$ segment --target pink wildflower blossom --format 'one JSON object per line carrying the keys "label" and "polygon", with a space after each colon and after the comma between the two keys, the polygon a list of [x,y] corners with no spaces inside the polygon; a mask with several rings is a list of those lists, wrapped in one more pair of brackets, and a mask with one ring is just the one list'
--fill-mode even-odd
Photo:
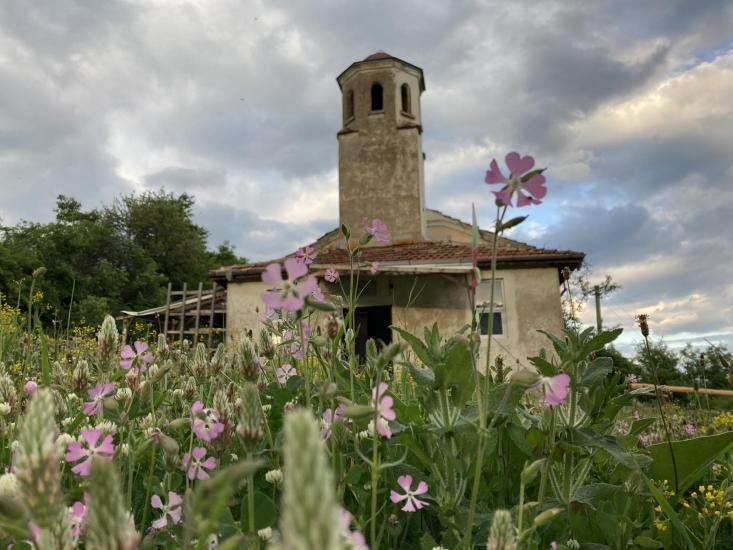
{"label": "pink wildflower blossom", "polygon": [[26,396],[30,396],[32,395],[37,391],[38,385],[35,381],[31,380],[28,380],[24,386],[24,392]]}
{"label": "pink wildflower blossom", "polygon": [[219,421],[220,417],[218,412],[211,408],[204,408],[202,401],[196,401],[191,408],[191,412],[193,420],[192,428],[195,435],[205,442],[210,442],[218,437],[224,431],[225,425]]}
{"label": "pink wildflower blossom", "polygon": [[340,508],[340,520],[342,531],[342,536],[351,542],[350,548],[354,550],[370,550],[366,543],[364,535],[359,530],[351,531],[350,526],[352,519],[352,515],[345,508]]}
{"label": "pink wildflower blossom", "polygon": [[194,447],[191,454],[185,453],[182,458],[182,465],[184,469],[187,469],[187,476],[189,480],[200,479],[200,480],[209,479],[209,474],[204,470],[211,470],[217,467],[217,463],[215,457],[210,457],[202,461],[208,451],[202,447]]}
{"label": "pink wildflower blossom", "polygon": [[565,373],[561,373],[552,377],[543,377],[539,384],[544,391],[544,396],[546,404],[550,406],[555,406],[564,404],[569,391],[570,377]]}
{"label": "pink wildflower blossom", "polygon": [[308,246],[298,249],[296,253],[296,258],[307,266],[312,264],[317,256],[317,252],[315,252],[312,246],[308,245]]}
{"label": "pink wildflower blossom", "polygon": [[322,291],[320,287],[316,286],[314,290],[310,295],[312,299],[318,302],[324,302],[326,298]]}
{"label": "pink wildflower blossom", "polygon": [[374,218],[370,224],[367,217],[362,218],[362,227],[366,234],[373,238],[375,241],[383,243],[389,243],[390,239],[390,234],[386,225],[380,218]]}
{"label": "pink wildflower blossom", "polygon": [[424,495],[429,489],[428,484],[424,481],[420,481],[414,491],[411,488],[413,480],[412,475],[403,475],[398,478],[397,483],[406,493],[401,495],[394,490],[391,491],[390,496],[391,502],[396,503],[406,501],[404,506],[402,507],[402,511],[409,512],[414,512],[428,505],[428,503],[417,498],[416,495]]}
{"label": "pink wildflower blossom", "polygon": [[372,388],[372,406],[377,408],[379,417],[374,428],[378,434],[389,439],[392,435],[388,425],[387,421],[395,421],[396,415],[392,407],[394,403],[394,399],[388,395],[384,395],[388,388],[388,383],[380,383],[378,387]]}
{"label": "pink wildflower blossom", "polygon": [[284,364],[276,369],[276,376],[277,380],[280,385],[284,385],[290,377],[297,375],[296,369],[290,364]]}
{"label": "pink wildflower blossom", "polygon": [[[69,509],[69,514],[71,525],[71,529],[72,535],[75,539],[79,538],[82,529],[85,523],[88,510],[86,504],[80,501],[76,501]],[[89,495],[85,493],[85,502],[88,502]]]}
{"label": "pink wildflower blossom", "polygon": [[344,405],[340,405],[334,410],[328,408],[323,412],[321,426],[321,435],[324,439],[328,439],[331,435],[333,423],[340,421],[346,423],[352,423],[351,419],[343,416]]}
{"label": "pink wildflower blossom", "polygon": [[379,272],[380,268],[380,263],[375,261],[376,262],[372,262],[370,269],[370,273],[373,275],[377,274]]}
{"label": "pink wildflower blossom", "polygon": [[335,283],[339,278],[339,273],[335,268],[331,267],[330,267],[325,270],[324,277],[325,280],[330,283]]}
{"label": "pink wildflower blossom", "polygon": [[139,341],[134,341],[134,349],[129,345],[125,345],[121,351],[120,356],[120,364],[122,368],[126,370],[131,368],[136,361],[141,372],[145,372],[146,368],[145,364],[150,364],[153,360],[153,355],[148,350],[148,343]]}
{"label": "pink wildflower blossom", "polygon": [[535,162],[532,156],[521,157],[518,152],[511,152],[504,158],[511,173],[508,178],[502,173],[495,158],[490,162],[490,169],[486,172],[485,179],[486,184],[504,184],[502,190],[492,192],[503,205],[512,206],[512,197],[516,192],[517,198],[517,208],[533,204],[541,204],[541,199],[546,195],[545,178],[542,174],[534,174],[527,182],[522,181],[524,174],[530,171],[534,166]]}
{"label": "pink wildflower blossom", "polygon": [[100,383],[87,392],[92,399],[92,401],[84,402],[83,409],[84,414],[89,415],[94,415],[99,414],[102,410],[102,402],[115,391],[115,386],[111,383]]}
{"label": "pink wildflower blossom", "polygon": [[694,424],[688,423],[685,426],[685,430],[688,435],[695,435],[697,431],[697,430]]}
{"label": "pink wildflower blossom", "polygon": [[77,441],[72,441],[68,446],[68,450],[65,456],[66,462],[74,462],[81,459],[85,459],[70,470],[84,477],[88,476],[94,459],[112,460],[114,452],[113,439],[111,435],[106,435],[99,445],[97,443],[102,434],[99,430],[93,429],[91,430],[82,430],[81,433],[86,445],[86,449]]}
{"label": "pink wildflower blossom", "polygon": [[303,308],[306,296],[310,295],[317,287],[317,280],[312,276],[302,279],[308,272],[307,265],[294,258],[287,258],[284,265],[289,279],[283,281],[280,264],[276,263],[269,264],[262,274],[262,281],[271,286],[271,289],[266,291],[260,296],[270,309],[281,309],[287,311],[297,311]]}
{"label": "pink wildflower blossom", "polygon": [[158,519],[152,522],[152,527],[157,530],[162,529],[167,526],[170,517],[171,524],[177,524],[181,521],[183,500],[181,496],[172,491],[168,491],[168,503],[164,505],[159,495],[153,495],[151,498],[151,506],[162,511],[162,516]]}
{"label": "pink wildflower blossom", "polygon": [[639,379],[637,375],[635,374],[629,374],[626,379],[628,383],[632,384],[640,382],[639,381]]}

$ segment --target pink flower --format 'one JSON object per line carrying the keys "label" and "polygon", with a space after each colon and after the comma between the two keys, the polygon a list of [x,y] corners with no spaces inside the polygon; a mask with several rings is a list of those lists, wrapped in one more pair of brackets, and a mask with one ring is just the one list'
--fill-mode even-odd
{"label": "pink flower", "polygon": [[[71,525],[72,536],[77,540],[80,535],[85,522],[88,509],[86,505],[80,501],[76,501],[69,509],[69,514]],[[89,495],[85,493],[85,502],[88,503]]]}
{"label": "pink flower", "polygon": [[561,373],[555,376],[542,378],[539,384],[544,391],[546,404],[550,406],[555,406],[564,404],[569,391],[570,377],[565,373]]}
{"label": "pink flower", "polygon": [[685,430],[688,435],[695,435],[697,430],[696,431],[696,427],[692,424],[688,422],[685,426]]}
{"label": "pink flower", "polygon": [[313,292],[312,291],[310,295],[312,299],[318,302],[324,302],[325,300],[325,296],[322,291],[320,287],[317,286]]}
{"label": "pink flower", "polygon": [[362,227],[366,234],[378,242],[385,243],[389,243],[390,239],[390,234],[386,225],[380,218],[374,218],[370,224],[367,217],[362,218]]}
{"label": "pink flower", "polygon": [[96,445],[101,435],[99,430],[94,429],[90,430],[82,430],[81,433],[87,447],[86,449],[77,441],[72,441],[68,446],[68,451],[65,456],[66,462],[73,462],[85,458],[85,461],[79,463],[70,470],[84,477],[88,476],[91,468],[92,461],[97,458],[107,460],[111,460],[114,453],[114,448],[111,435],[107,435],[99,445]]}
{"label": "pink flower", "polygon": [[262,281],[273,287],[261,295],[262,299],[270,309],[281,309],[287,311],[297,311],[303,308],[305,302],[304,298],[312,293],[317,287],[316,277],[310,276],[298,282],[295,281],[307,275],[308,269],[304,263],[294,258],[287,258],[284,265],[289,279],[283,281],[280,263],[269,264],[262,274]]}
{"label": "pink flower", "polygon": [[330,283],[335,283],[339,278],[339,272],[335,269],[336,268],[330,267],[325,270],[324,277],[325,280]]}
{"label": "pink flower", "polygon": [[380,263],[378,262],[372,262],[370,269],[370,273],[373,275],[377,274],[379,271],[380,267]]}
{"label": "pink flower", "polygon": [[169,490],[168,495],[168,504],[164,505],[159,495],[153,495],[151,498],[151,506],[162,511],[162,516],[158,519],[152,522],[152,527],[157,530],[167,527],[169,515],[172,524],[178,524],[181,520],[182,510],[181,506],[183,502],[181,496]]}
{"label": "pink flower", "polygon": [[147,369],[145,365],[151,363],[153,360],[153,355],[148,351],[148,344],[139,340],[134,342],[134,349],[129,345],[125,345],[121,351],[120,356],[120,364],[123,369],[130,369],[136,361],[142,373]]}
{"label": "pink flower", "polygon": [[202,401],[196,401],[191,408],[191,412],[193,419],[192,428],[197,437],[206,442],[210,442],[218,437],[224,430],[224,424],[219,421],[219,414],[216,410],[209,408],[204,408]]}
{"label": "pink flower", "polygon": [[276,369],[276,376],[277,380],[280,385],[284,385],[290,377],[297,375],[296,369],[290,364],[284,364]]}
{"label": "pink flower", "polygon": [[639,440],[640,444],[644,447],[648,446],[650,442],[650,436],[647,434],[641,434]]}
{"label": "pink flower", "polygon": [[535,162],[532,156],[521,157],[518,152],[511,152],[504,158],[510,171],[509,178],[505,177],[501,171],[496,160],[492,159],[490,167],[485,176],[485,183],[490,184],[505,184],[501,190],[493,192],[497,199],[507,206],[512,206],[512,197],[516,192],[517,198],[517,207],[522,207],[531,204],[541,204],[541,199],[546,195],[545,178],[542,174],[535,174],[526,181],[523,181],[523,175],[533,169]]}
{"label": "pink flower", "polygon": [[100,382],[92,389],[88,393],[92,400],[83,404],[83,412],[87,415],[94,415],[99,414],[102,410],[102,403],[106,397],[110,396],[115,390],[114,384],[110,383],[102,383]]}
{"label": "pink flower", "polygon": [[191,454],[185,453],[182,458],[182,465],[184,469],[187,469],[187,476],[189,480],[199,479],[202,480],[207,479],[211,476],[204,470],[211,470],[217,467],[217,463],[215,457],[210,457],[203,461],[202,460],[208,452],[204,447],[194,447]]}
{"label": "pink flower", "polygon": [[377,433],[389,439],[392,434],[389,428],[387,421],[395,421],[396,415],[392,408],[394,401],[392,397],[384,394],[388,388],[388,383],[380,383],[378,387],[372,388],[372,400],[371,405],[377,408],[379,417],[376,423],[375,429]]}
{"label": "pink flower", "polygon": [[414,512],[428,505],[428,503],[419,499],[414,495],[424,495],[429,489],[428,484],[424,481],[420,481],[414,491],[411,488],[413,480],[412,475],[403,475],[398,478],[397,483],[405,492],[405,494],[400,494],[393,490],[391,491],[390,496],[391,502],[396,503],[406,501],[404,506],[402,507],[402,511],[409,512]]}
{"label": "pink flower", "polygon": [[370,550],[366,543],[364,536],[359,530],[351,531],[350,526],[352,519],[352,515],[345,508],[340,508],[339,516],[342,532],[342,536],[351,542],[350,548],[354,550]]}
{"label": "pink flower", "polygon": [[312,264],[317,256],[317,254],[312,246],[308,245],[308,246],[301,248],[297,250],[296,255],[297,259],[303,263],[307,266]]}
{"label": "pink flower", "polygon": [[38,386],[36,382],[32,380],[28,380],[24,386],[24,392],[26,396],[30,396],[34,394],[37,390]]}
{"label": "pink flower", "polygon": [[632,384],[637,383],[638,383],[639,379],[637,375],[635,374],[629,374],[626,379],[628,383]]}
{"label": "pink flower", "polygon": [[325,410],[322,416],[321,429],[321,435],[324,439],[328,439],[331,434],[333,423],[340,421],[346,423],[351,423],[352,420],[343,416],[344,405],[339,405],[334,411],[330,408]]}

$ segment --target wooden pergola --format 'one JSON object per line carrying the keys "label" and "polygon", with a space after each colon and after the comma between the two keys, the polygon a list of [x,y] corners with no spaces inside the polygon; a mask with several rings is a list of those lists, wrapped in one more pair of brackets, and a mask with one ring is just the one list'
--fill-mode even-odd
{"label": "wooden pergola", "polygon": [[190,336],[194,346],[205,337],[208,348],[215,344],[215,336],[219,334],[223,336],[217,340],[225,339],[226,315],[226,288],[213,282],[211,288],[205,290],[201,282],[196,289],[191,289],[184,283],[182,290],[173,290],[172,283],[168,283],[166,305],[139,311],[122,311],[117,319],[123,321],[122,340],[126,344],[130,322],[138,319],[158,323],[160,332],[166,336],[168,342],[181,341]]}

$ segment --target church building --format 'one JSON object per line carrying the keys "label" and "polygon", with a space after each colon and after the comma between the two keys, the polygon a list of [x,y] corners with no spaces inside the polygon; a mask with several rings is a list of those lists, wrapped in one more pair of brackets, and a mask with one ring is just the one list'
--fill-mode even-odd
{"label": "church building", "polygon": [[[361,283],[367,283],[357,305],[356,323],[359,328],[358,344],[361,348],[368,337],[390,342],[392,324],[422,336],[423,328],[437,322],[442,334],[451,335],[470,322],[473,314],[478,313],[483,340],[488,337],[489,266],[494,233],[482,230],[479,263],[483,278],[477,290],[476,312],[472,311],[469,298],[472,273],[471,224],[426,207],[425,198],[421,97],[426,88],[422,69],[381,51],[351,65],[336,78],[342,93],[342,127],[337,133],[339,149],[339,222],[346,225],[357,239],[362,233],[362,219],[381,219],[391,233],[389,244],[372,240],[362,251],[358,267]],[[498,265],[492,347],[511,365],[518,361],[526,366],[526,358],[548,344],[537,328],[559,334],[563,327],[560,291],[562,268],[577,269],[585,256],[580,252],[539,248],[501,236],[498,243]],[[209,273],[212,280],[226,287],[226,321],[228,338],[235,338],[244,331],[260,329],[258,314],[265,310],[260,295],[268,286],[260,281],[264,268],[273,261],[282,262],[284,257],[272,261],[222,267]],[[340,294],[341,285],[323,280],[326,268],[334,268],[344,275],[348,272],[348,255],[340,228],[335,228],[310,244],[317,253],[309,271],[317,276],[325,294]],[[470,218],[470,205],[466,205],[466,216]],[[487,190],[487,201],[494,201]]]}

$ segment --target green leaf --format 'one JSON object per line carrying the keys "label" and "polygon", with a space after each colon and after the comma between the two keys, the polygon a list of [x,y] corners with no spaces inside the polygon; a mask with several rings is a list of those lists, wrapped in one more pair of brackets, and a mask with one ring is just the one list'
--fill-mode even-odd
{"label": "green leaf", "polygon": [[662,510],[670,521],[678,534],[680,535],[685,543],[688,550],[695,550],[696,546],[692,542],[689,536],[687,529],[665,497],[648,477],[642,474],[645,483]]}
{"label": "green leaf", "polygon": [[612,371],[613,363],[612,359],[607,357],[601,357],[590,362],[578,384],[579,387],[586,387],[591,388],[603,381],[604,378]]}
{"label": "green leaf", "polygon": [[581,356],[585,357],[591,353],[600,350],[607,344],[613,341],[623,332],[622,327],[608,331],[604,331],[595,336],[585,343],[581,349]]}
{"label": "green leaf", "polygon": [[270,497],[262,492],[259,491],[254,493],[255,507],[255,530],[263,529],[267,527],[274,527],[277,517],[277,506]]}
{"label": "green leaf", "polygon": [[471,351],[467,340],[463,338],[456,338],[452,340],[444,363],[441,363],[434,368],[436,383],[442,382],[441,387],[449,387],[453,388],[452,394],[454,405],[461,405],[470,399],[474,391],[475,385],[474,369]]}
{"label": "green leaf", "polygon": [[629,452],[620,446],[612,436],[599,436],[589,431],[581,430],[573,430],[573,443],[576,445],[593,447],[602,449],[612,456],[617,462],[627,467],[635,470],[648,465],[651,461],[648,456]]}
{"label": "green leaf", "polygon": [[429,367],[433,367],[434,359],[430,352],[423,342],[417,337],[407,331],[397,327],[392,327],[409,345],[422,363]]}
{"label": "green leaf", "polygon": [[634,543],[639,546],[643,548],[664,548],[663,543],[652,538],[644,535],[639,535],[634,539]]}
{"label": "green leaf", "polygon": [[552,363],[548,361],[544,358],[540,356],[533,357],[529,357],[528,359],[531,364],[536,367],[538,371],[542,376],[549,377],[557,374],[557,369]]}
{"label": "green leaf", "polygon": [[644,418],[632,422],[628,435],[638,435],[656,422],[656,418]]}
{"label": "green leaf", "polygon": [[623,492],[623,487],[604,483],[595,483],[580,487],[573,495],[571,501],[585,504],[594,509],[597,504],[604,501],[617,494]]}
{"label": "green leaf", "polygon": [[[733,449],[733,432],[727,432],[721,434],[671,442],[677,467],[678,488],[676,492],[681,493],[701,478],[705,471],[715,459]],[[653,461],[650,471],[650,477],[656,480],[667,480],[672,485],[674,478],[674,471],[668,443],[664,442],[647,447],[647,450]]]}
{"label": "green leaf", "polygon": [[422,386],[426,386],[432,388],[435,382],[435,376],[432,370],[428,368],[422,368],[418,367],[411,363],[408,363],[407,365],[412,376],[417,385]]}

